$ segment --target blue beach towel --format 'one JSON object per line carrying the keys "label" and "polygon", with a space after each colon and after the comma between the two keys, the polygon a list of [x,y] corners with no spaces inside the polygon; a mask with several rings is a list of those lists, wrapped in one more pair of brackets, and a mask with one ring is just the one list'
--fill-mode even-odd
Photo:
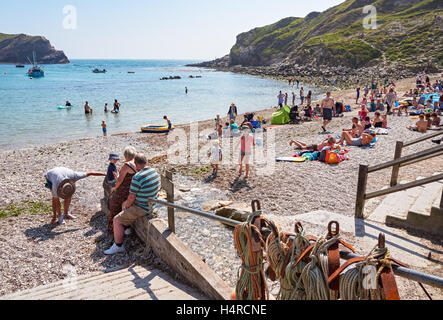
{"label": "blue beach towel", "polygon": [[371,143],[365,146],[363,146],[360,148],[366,149],[375,147],[375,145],[378,140],[377,136]]}

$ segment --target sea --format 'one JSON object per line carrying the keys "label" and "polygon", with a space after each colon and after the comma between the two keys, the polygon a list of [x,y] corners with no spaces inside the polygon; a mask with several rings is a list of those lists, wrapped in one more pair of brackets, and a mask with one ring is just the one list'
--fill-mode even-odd
{"label": "sea", "polygon": [[[108,135],[126,132],[139,132],[142,126],[153,124],[166,124],[162,117],[166,114],[173,124],[182,124],[215,118],[218,113],[223,117],[227,114],[230,104],[235,103],[240,113],[266,109],[277,105],[277,95],[280,90],[289,94],[288,103],[292,102],[292,90],[299,96],[299,90],[286,82],[260,77],[186,66],[201,61],[181,60],[72,60],[70,64],[60,65],[40,65],[45,72],[45,77],[31,79],[25,75],[30,65],[17,69],[15,65],[0,65],[0,151],[46,144],[68,140],[101,136],[102,132],[101,124],[103,119],[107,122]],[[108,109],[112,110],[114,98],[121,103],[120,114],[104,113],[104,105],[108,102]],[[321,93],[307,84],[302,84],[306,92],[313,90],[313,99]],[[93,109],[92,115],[85,115],[84,107],[86,100]],[[74,107],[68,110],[59,110],[57,106],[64,106],[67,99]],[[107,73],[92,73],[93,68],[106,69]],[[176,80],[159,80],[170,76],[181,76]]]}

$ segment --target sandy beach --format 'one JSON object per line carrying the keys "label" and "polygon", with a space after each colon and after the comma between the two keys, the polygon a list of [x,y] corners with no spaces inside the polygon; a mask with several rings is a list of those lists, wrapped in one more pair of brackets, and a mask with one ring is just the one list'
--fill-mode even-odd
{"label": "sandy beach", "polygon": [[[289,163],[273,163],[275,170],[271,175],[261,175],[254,171],[249,179],[237,178],[238,166],[235,162],[222,166],[216,179],[209,183],[204,181],[210,174],[207,164],[170,165],[167,161],[166,147],[171,145],[166,135],[129,133],[61,142],[54,144],[0,152],[0,191],[4,196],[0,198],[0,210],[6,210],[25,202],[50,204],[51,195],[44,187],[44,175],[47,170],[57,166],[64,166],[79,171],[106,171],[108,153],[116,152],[122,155],[125,147],[131,145],[151,159],[150,165],[161,171],[165,169],[173,171],[178,203],[196,208],[211,200],[227,200],[250,203],[253,199],[260,199],[264,215],[293,216],[321,209],[353,217],[359,164],[375,165],[393,159],[396,141],[408,141],[418,138],[422,134],[405,129],[416,122],[405,116],[395,116],[388,116],[389,135],[380,136],[374,147],[368,149],[349,147],[348,160],[332,167],[319,162]],[[83,274],[99,270],[121,268],[142,261],[159,267],[172,273],[163,263],[142,249],[142,244],[134,234],[124,241],[128,254],[106,257],[102,252],[112,244],[112,236],[106,232],[107,217],[100,210],[100,200],[103,196],[102,179],[93,177],[77,182],[77,191],[72,201],[73,213],[80,218],[63,226],[49,227],[51,211],[33,215],[26,211],[17,216],[0,218],[0,272],[1,295],[66,278],[70,273]],[[213,222],[179,212],[177,216],[177,235],[230,285],[234,287],[240,261],[233,245],[232,230]],[[298,125],[287,125],[270,128],[264,136],[264,145],[267,145],[267,136],[271,130],[275,140],[275,156],[280,157],[292,156],[296,151],[288,145],[291,138],[310,143],[320,143],[327,135],[321,134],[321,119]],[[334,118],[328,129],[330,135],[336,136],[341,134],[341,128],[351,128],[351,118],[357,114],[355,102],[355,90],[342,90],[331,93],[333,98],[353,107],[353,111],[344,113],[344,117]],[[399,179],[410,181],[420,176],[426,177],[438,172],[443,172],[443,157],[441,156],[401,169]],[[389,185],[390,173],[388,169],[369,175],[368,191],[377,190]],[[401,279],[402,298],[421,299],[426,297],[408,281]],[[415,79],[404,79],[395,84],[399,98],[406,91],[415,86]],[[405,149],[404,156],[435,146],[430,140]],[[207,115],[214,117],[209,120],[198,122],[199,132],[213,128],[215,115]],[[270,121],[274,108],[254,113]],[[375,208],[384,198],[378,198],[367,203],[367,213]],[[441,276],[443,272],[441,265],[436,264],[435,269],[425,271]],[[433,246],[442,252],[443,245],[442,241],[432,241]],[[200,145],[209,144],[203,134],[198,141]],[[189,125],[175,126],[189,134]],[[279,292],[274,283],[271,287],[273,295]],[[162,209],[159,217],[166,217],[166,211]],[[244,119],[241,113],[237,118],[237,123]]]}

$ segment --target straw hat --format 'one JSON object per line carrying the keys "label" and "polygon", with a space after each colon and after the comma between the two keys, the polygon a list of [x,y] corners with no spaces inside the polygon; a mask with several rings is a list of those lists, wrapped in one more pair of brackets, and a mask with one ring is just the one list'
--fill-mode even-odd
{"label": "straw hat", "polygon": [[60,198],[65,199],[67,199],[71,197],[75,192],[76,186],[75,188],[75,183],[74,181],[69,179],[66,179],[62,181],[57,189],[57,194]]}

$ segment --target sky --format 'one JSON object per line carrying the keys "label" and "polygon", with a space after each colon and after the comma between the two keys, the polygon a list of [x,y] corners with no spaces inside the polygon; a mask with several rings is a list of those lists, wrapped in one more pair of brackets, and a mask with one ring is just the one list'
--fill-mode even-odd
{"label": "sky", "polygon": [[179,59],[210,60],[226,55],[235,43],[237,35],[257,27],[274,23],[286,17],[304,17],[312,11],[323,11],[345,1],[343,0],[224,0],[117,0],[17,0],[15,1],[0,1],[0,33],[41,35],[47,38],[56,49],[63,50],[69,59]]}

